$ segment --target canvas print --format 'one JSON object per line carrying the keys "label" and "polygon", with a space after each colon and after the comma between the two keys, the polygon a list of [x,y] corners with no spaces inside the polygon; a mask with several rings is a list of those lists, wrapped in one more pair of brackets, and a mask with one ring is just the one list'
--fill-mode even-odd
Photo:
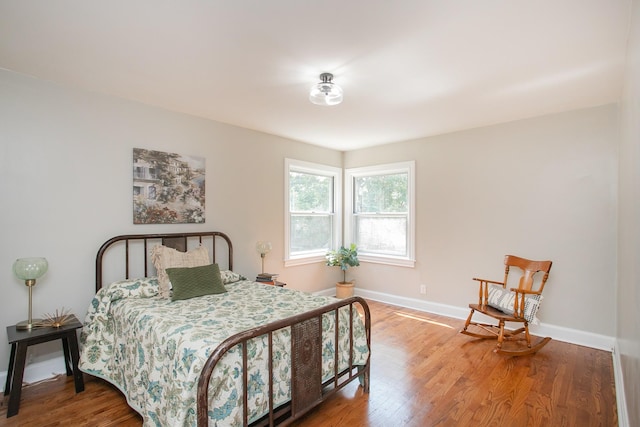
{"label": "canvas print", "polygon": [[133,224],[158,224],[205,223],[205,158],[144,149],[133,148]]}

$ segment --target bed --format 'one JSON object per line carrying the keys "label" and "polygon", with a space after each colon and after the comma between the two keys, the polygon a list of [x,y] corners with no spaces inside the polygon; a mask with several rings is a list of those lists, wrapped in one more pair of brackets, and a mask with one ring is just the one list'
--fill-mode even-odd
{"label": "bed", "polygon": [[[370,312],[365,300],[357,297],[341,300],[250,281],[233,271],[233,244],[225,233],[213,232],[121,235],[110,239],[101,246],[96,257],[96,294],[89,307],[81,335],[80,369],[86,373],[106,380],[120,389],[130,406],[142,415],[145,426],[212,425],[280,425],[298,419],[352,381],[359,381],[365,392],[369,393],[370,355]],[[184,298],[177,297],[201,280],[191,274],[206,270],[224,285],[218,292]],[[197,252],[206,251],[208,261],[205,265],[176,268],[158,263],[157,253],[162,251],[181,257],[190,257]],[[165,273],[170,276],[171,292],[164,287]],[[178,274],[186,273],[187,279],[179,278]]]}

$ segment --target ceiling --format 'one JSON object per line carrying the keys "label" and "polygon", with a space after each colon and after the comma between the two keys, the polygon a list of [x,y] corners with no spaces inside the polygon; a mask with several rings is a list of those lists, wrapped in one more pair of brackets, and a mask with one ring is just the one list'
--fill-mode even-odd
{"label": "ceiling", "polygon": [[[631,0],[493,0],[471,1],[429,0],[323,0],[114,0],[104,1],[64,0],[46,1],[0,0],[0,67],[67,86],[107,94],[226,123],[344,151],[615,102],[621,95]],[[309,90],[323,72],[331,72],[344,91],[344,103],[331,107],[315,106],[308,101]]]}

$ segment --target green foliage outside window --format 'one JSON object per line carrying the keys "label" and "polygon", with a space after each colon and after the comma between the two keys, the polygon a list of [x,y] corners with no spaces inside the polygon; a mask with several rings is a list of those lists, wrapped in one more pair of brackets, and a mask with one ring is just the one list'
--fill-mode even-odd
{"label": "green foliage outside window", "polygon": [[290,222],[290,243],[291,253],[303,253],[329,249],[332,245],[333,209],[333,177],[292,171],[289,176],[289,202],[291,215]]}
{"label": "green foliage outside window", "polygon": [[355,180],[355,212],[360,213],[374,213],[407,212],[408,206],[407,190],[408,190],[408,173],[398,173],[400,174],[377,175],[358,177]]}
{"label": "green foliage outside window", "polygon": [[305,212],[328,213],[332,211],[332,194],[333,180],[331,177],[298,172],[291,172],[289,181],[290,189],[290,210],[293,212]]}

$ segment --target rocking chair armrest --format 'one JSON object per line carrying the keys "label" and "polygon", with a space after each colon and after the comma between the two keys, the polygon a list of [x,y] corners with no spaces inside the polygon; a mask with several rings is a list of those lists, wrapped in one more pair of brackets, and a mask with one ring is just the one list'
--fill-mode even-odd
{"label": "rocking chair armrest", "polygon": [[541,291],[537,291],[515,288],[510,288],[510,292],[511,291],[515,293],[514,304],[514,316],[518,318],[524,318],[525,302],[525,295],[541,295]]}
{"label": "rocking chair armrest", "polygon": [[489,284],[494,284],[502,286],[503,288],[507,285],[505,283],[496,281],[478,278],[473,278],[473,280],[479,282],[478,303],[480,305],[487,305],[488,299],[488,290]]}
{"label": "rocking chair armrest", "polygon": [[523,294],[536,295],[541,295],[541,292],[539,291],[530,290],[515,288],[511,288],[509,289],[517,294],[519,293]]}
{"label": "rocking chair armrest", "polygon": [[500,282],[484,279],[478,278],[474,278],[471,280],[482,282],[493,284],[502,285],[504,288],[505,284],[504,282]]}

